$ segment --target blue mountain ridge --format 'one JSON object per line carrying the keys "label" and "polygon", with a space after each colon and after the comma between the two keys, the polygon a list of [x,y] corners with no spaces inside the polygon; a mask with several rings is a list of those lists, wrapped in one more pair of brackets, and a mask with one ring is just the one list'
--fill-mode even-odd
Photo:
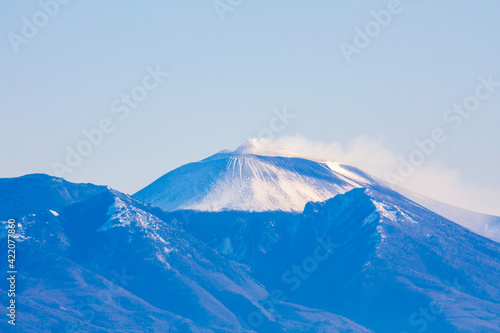
{"label": "blue mountain ridge", "polygon": [[[108,189],[80,202],[72,203],[58,211],[42,210],[18,218],[18,274],[19,332],[41,332],[47,330],[58,332],[89,331],[141,332],[145,331],[168,332],[251,332],[240,324],[236,315],[239,311],[260,313],[265,311],[258,302],[269,296],[263,286],[249,275],[246,267],[226,258],[183,230],[181,224],[167,218],[164,212],[150,205],[145,204],[117,191]],[[300,331],[313,331],[320,326],[331,330],[369,332],[364,328],[343,317],[320,310],[283,302],[276,305],[277,314],[261,324],[261,329],[282,332],[291,327]],[[6,290],[1,290],[1,300],[6,301]],[[2,246],[6,248],[5,233],[1,238]],[[70,189],[80,185],[65,183]],[[2,322],[2,331],[10,328]],[[42,175],[40,181],[46,182],[46,177]]]}
{"label": "blue mountain ridge", "polygon": [[[17,332],[409,332],[500,332],[500,244],[477,234],[427,209],[353,167],[294,158],[249,155],[239,156],[225,152],[176,171],[131,197],[108,187],[74,183],[40,174],[0,180],[0,218],[4,227],[11,216],[17,219],[18,319]],[[0,279],[6,281],[7,262],[0,264]],[[6,229],[1,228],[0,245],[6,250]],[[1,284],[0,301],[6,305],[6,284]],[[8,332],[13,330],[2,320],[0,330]],[[219,200],[218,191],[225,191],[227,196]],[[311,196],[327,199],[304,201]]]}

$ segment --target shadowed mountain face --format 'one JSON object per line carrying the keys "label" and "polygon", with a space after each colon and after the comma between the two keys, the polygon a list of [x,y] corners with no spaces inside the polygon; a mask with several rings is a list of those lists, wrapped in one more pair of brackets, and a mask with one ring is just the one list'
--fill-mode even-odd
{"label": "shadowed mountain face", "polygon": [[15,178],[8,178],[0,179],[0,218],[5,219],[14,216],[20,216],[36,212],[43,209],[51,209],[56,211],[73,203],[85,200],[96,194],[100,193],[106,190],[106,186],[98,186],[91,184],[73,184],[62,179],[42,174],[33,174]]}
{"label": "shadowed mountain face", "polygon": [[[500,310],[499,283],[495,273],[500,267],[500,245],[473,233],[393,192],[382,193],[373,190],[355,189],[347,193],[321,203],[308,203],[302,214],[270,212],[266,213],[226,212],[212,213],[188,211],[170,213],[176,221],[184,221],[185,229],[231,259],[249,266],[253,275],[269,289],[282,291],[288,301],[337,313],[377,332],[413,332],[428,326],[429,332],[482,331],[493,330],[500,327],[498,316]],[[464,315],[465,308],[474,309],[474,315]],[[426,311],[431,308],[433,311],[426,320]],[[481,269],[476,265],[481,261]]]}
{"label": "shadowed mountain face", "polygon": [[[241,149],[237,154],[225,152],[172,171],[132,197],[110,189],[89,184],[75,184],[44,175],[33,175],[12,179],[0,179],[3,203],[0,214],[17,218],[18,278],[18,319],[25,331],[90,332],[367,332],[492,332],[500,330],[500,244],[480,236],[406,198],[356,168],[327,162],[321,163],[297,157],[243,155]],[[6,217],[0,235],[0,246],[7,247]],[[0,301],[7,302],[5,286],[0,286]],[[0,328],[6,332],[6,322],[0,322]],[[0,279],[6,280],[3,268]]]}

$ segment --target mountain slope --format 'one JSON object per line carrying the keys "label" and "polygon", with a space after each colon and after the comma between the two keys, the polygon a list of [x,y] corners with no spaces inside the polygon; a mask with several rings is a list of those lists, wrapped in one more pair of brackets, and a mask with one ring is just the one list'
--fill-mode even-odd
{"label": "mountain slope", "polygon": [[500,243],[500,217],[476,212],[457,207],[414,193],[402,188],[397,188],[397,191],[415,202],[440,215],[465,227],[478,234],[496,241]]}

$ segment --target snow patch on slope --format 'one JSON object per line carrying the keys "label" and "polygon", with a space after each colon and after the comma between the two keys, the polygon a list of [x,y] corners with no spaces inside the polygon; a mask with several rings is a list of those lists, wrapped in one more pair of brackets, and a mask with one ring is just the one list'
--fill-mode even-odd
{"label": "snow patch on slope", "polygon": [[264,163],[253,157],[229,157],[227,173],[232,177],[226,177],[218,182],[200,201],[187,207],[179,207],[208,211],[234,210],[255,211],[271,211],[275,210],[292,211],[300,212],[308,201],[321,201],[331,197],[337,193],[346,191],[341,187],[335,185],[325,186],[312,177],[297,174],[292,171],[281,168],[269,163]]}
{"label": "snow patch on slope", "polygon": [[108,207],[107,215],[110,216],[103,226],[101,226],[97,231],[106,231],[112,228],[121,227],[128,227],[133,222],[143,228],[147,228],[158,225],[161,221],[156,217],[143,211],[136,208],[128,204],[118,197],[115,197],[114,203]]}
{"label": "snow patch on slope", "polygon": [[324,163],[336,174],[341,178],[352,185],[354,187],[363,187],[362,185],[372,184],[372,181],[360,175],[348,170],[339,163],[335,162],[327,161]]}

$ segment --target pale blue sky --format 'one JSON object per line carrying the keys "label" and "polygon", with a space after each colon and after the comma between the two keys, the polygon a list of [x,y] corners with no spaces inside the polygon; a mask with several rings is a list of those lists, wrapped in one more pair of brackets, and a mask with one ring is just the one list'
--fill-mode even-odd
{"label": "pale blue sky", "polygon": [[[41,8],[35,1],[2,1],[1,6],[0,76],[1,138],[1,178],[37,172],[53,174],[51,162],[64,162],[67,145],[74,147],[83,139],[82,130],[96,127],[102,118],[111,117],[117,127],[65,178],[71,181],[105,184],[131,194],[173,168],[208,156],[224,148],[234,148],[269,124],[274,108],[286,108],[297,116],[279,135],[301,135],[313,141],[347,143],[362,135],[381,141],[395,154],[407,155],[415,148],[414,139],[428,137],[435,127],[450,127],[441,120],[445,110],[474,92],[479,77],[491,74],[500,82],[500,1],[401,1],[402,12],[393,16],[390,24],[348,63],[340,50],[339,43],[353,43],[356,27],[363,28],[372,18],[370,12],[386,8],[389,1],[368,1],[354,4],[349,1],[243,1],[220,20],[211,1],[72,1],[61,7],[59,12],[15,53],[8,38],[10,31],[20,35],[24,16],[30,20]],[[456,131],[449,130],[450,137],[427,162],[438,161],[459,172],[462,181],[490,189],[499,189],[500,141],[500,88]],[[147,67],[157,65],[170,74],[126,119],[120,120],[111,111],[111,102],[142,82]]]}

